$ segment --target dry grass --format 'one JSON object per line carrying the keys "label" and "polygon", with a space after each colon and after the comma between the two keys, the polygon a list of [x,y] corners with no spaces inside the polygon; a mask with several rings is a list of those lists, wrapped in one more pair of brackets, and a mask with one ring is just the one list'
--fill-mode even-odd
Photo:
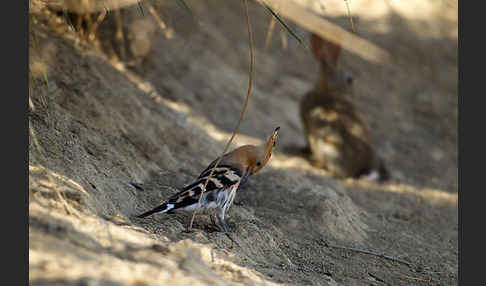
{"label": "dry grass", "polygon": [[389,52],[367,40],[354,34],[349,32],[312,12],[309,7],[302,5],[296,1],[278,0],[259,0],[260,3],[265,3],[262,5],[267,5],[284,16],[310,31],[330,41],[341,45],[345,49],[361,57],[366,60],[383,65],[389,64],[391,57]]}

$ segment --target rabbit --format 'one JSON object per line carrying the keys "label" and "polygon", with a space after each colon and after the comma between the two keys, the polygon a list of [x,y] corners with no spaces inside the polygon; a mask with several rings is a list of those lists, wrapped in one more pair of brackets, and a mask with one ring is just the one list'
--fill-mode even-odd
{"label": "rabbit", "polygon": [[367,126],[351,102],[345,96],[353,94],[353,79],[352,74],[337,68],[337,64],[341,50],[341,46],[323,39],[312,33],[311,38],[312,55],[320,62],[320,73],[315,87],[304,95],[300,102],[300,116],[303,124],[307,145],[305,149],[310,158],[311,163],[316,167],[325,169],[333,176],[341,178],[358,178],[365,175],[372,180],[385,181],[389,179],[390,175],[382,159],[378,156],[373,148]]}

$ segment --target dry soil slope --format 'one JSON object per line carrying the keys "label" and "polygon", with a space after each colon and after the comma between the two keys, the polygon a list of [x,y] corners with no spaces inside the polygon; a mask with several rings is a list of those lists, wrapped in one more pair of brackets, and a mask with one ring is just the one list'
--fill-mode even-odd
{"label": "dry soil slope", "polygon": [[[396,285],[409,285],[422,280],[405,279],[403,275],[423,280],[433,276],[437,283],[453,283],[457,277],[457,222],[454,199],[450,202],[440,196],[432,201],[414,192],[398,194],[378,188],[346,187],[314,170],[312,175],[305,161],[286,155],[278,149],[270,164],[244,187],[230,213],[232,226],[239,229],[237,247],[227,236],[217,234],[206,228],[207,218],[196,219],[196,233],[183,233],[188,220],[181,216],[134,219],[132,215],[153,206],[195,177],[223,148],[243,103],[248,77],[248,46],[242,6],[238,1],[208,1],[207,6],[188,1],[203,23],[196,29],[190,14],[178,7],[165,7],[169,24],[177,31],[173,39],[166,39],[160,34],[155,38],[153,50],[142,64],[129,71],[118,64],[110,64],[86,47],[80,47],[40,26],[34,29],[40,44],[32,54],[48,65],[49,88],[39,79],[32,83],[32,100],[36,108],[29,116],[43,155],[36,148],[33,139],[29,148],[29,160],[31,192],[29,215],[29,278],[32,285],[58,284],[131,285],[244,284],[249,285],[287,282],[298,285],[318,285],[378,283],[383,280]],[[289,38],[289,50],[276,49],[264,52],[263,44],[268,17],[259,5],[250,6],[257,46],[253,97],[236,143],[259,142],[278,125],[282,127],[280,146],[303,144],[296,111],[297,100],[312,84],[316,67],[309,55]],[[343,244],[382,250],[426,266],[425,271],[370,256],[354,255],[329,247],[328,243]],[[392,166],[408,156],[406,148],[415,148],[412,143],[390,136],[390,140],[402,148],[391,149]],[[420,170],[394,168],[412,183],[421,183]],[[66,209],[52,190],[62,191],[70,207]],[[417,143],[434,147],[433,137]],[[452,175],[447,184],[453,192],[455,180]],[[422,134],[423,130],[411,126],[408,131]],[[453,155],[446,167],[454,169]],[[275,33],[273,46],[278,47],[279,39]],[[142,188],[135,188],[128,182],[138,182]],[[377,133],[388,133],[385,126]]]}

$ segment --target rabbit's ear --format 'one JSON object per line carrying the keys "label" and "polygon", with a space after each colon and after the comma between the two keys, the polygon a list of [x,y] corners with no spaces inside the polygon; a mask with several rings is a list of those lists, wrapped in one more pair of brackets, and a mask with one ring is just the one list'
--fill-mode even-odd
{"label": "rabbit's ear", "polygon": [[311,39],[311,44],[312,50],[314,57],[320,61],[325,63],[331,66],[336,67],[339,56],[340,55],[341,47],[340,45],[333,43],[327,40],[323,39],[319,36],[313,33],[312,32]]}

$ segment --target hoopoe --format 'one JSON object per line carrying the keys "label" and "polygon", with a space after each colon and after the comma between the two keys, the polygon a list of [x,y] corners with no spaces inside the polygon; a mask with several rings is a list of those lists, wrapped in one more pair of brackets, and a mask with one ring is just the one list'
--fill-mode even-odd
{"label": "hoopoe", "polygon": [[[203,214],[210,215],[211,221],[223,232],[230,232],[232,231],[225,220],[225,214],[233,203],[238,188],[245,183],[248,177],[260,171],[266,164],[270,158],[274,149],[278,135],[279,127],[277,127],[274,132],[263,146],[246,145],[239,147],[232,151],[224,155],[221,161],[215,169],[205,188],[204,187],[205,182],[210,174],[212,169],[216,163],[217,159],[212,162],[206,169],[202,171],[195,181],[185,187],[179,192],[168,198],[165,202],[151,210],[144,213],[138,216],[140,219],[158,213],[171,213],[180,211],[190,213],[195,211],[199,214]],[[201,192],[202,196],[199,203]]]}

